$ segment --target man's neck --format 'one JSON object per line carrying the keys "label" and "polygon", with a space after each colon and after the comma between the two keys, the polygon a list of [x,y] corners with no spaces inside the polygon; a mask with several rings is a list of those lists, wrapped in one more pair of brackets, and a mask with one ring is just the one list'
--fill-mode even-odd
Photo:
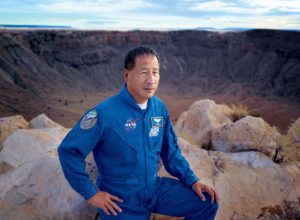
{"label": "man's neck", "polygon": [[145,101],[147,102],[140,104],[141,103],[137,103],[142,110],[144,110],[148,107],[147,106],[148,101]]}

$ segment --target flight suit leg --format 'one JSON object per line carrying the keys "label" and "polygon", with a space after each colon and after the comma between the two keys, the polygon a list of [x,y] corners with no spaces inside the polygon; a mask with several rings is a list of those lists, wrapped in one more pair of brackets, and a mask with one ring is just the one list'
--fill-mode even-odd
{"label": "flight suit leg", "polygon": [[179,181],[174,179],[164,177],[158,179],[157,183],[153,192],[152,198],[149,202],[150,209],[155,213],[159,213],[165,215],[181,217],[185,217],[186,220],[212,220],[215,218],[218,208],[218,203],[214,202],[212,205],[211,199],[208,193],[204,193],[206,200],[202,201],[196,193],[189,187],[185,185]]}
{"label": "flight suit leg", "polygon": [[145,201],[144,196],[144,191],[136,193],[129,195],[116,195],[123,199],[123,203],[114,201],[122,210],[123,211],[116,216],[112,215],[114,214],[106,215],[105,212],[101,209],[99,209],[99,212],[100,220],[149,220],[151,215],[151,212],[147,206],[146,208],[144,201]]}

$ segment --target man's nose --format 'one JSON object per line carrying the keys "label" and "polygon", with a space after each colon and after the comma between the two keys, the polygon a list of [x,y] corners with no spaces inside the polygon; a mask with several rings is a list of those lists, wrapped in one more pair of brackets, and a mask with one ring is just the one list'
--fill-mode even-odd
{"label": "man's nose", "polygon": [[152,84],[154,82],[154,78],[153,74],[150,73],[150,75],[149,73],[146,81],[147,84]]}

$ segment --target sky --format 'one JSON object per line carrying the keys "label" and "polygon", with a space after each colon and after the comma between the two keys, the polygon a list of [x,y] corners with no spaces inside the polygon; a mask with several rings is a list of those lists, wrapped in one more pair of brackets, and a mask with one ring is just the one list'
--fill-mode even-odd
{"label": "sky", "polygon": [[240,0],[226,1],[220,0],[214,1],[192,0],[115,0],[7,0],[0,0],[0,24],[19,25],[44,25],[67,26],[78,29],[127,30],[138,29],[155,30],[209,28],[221,29],[232,28],[255,28],[278,29],[295,29],[300,30],[300,0]]}

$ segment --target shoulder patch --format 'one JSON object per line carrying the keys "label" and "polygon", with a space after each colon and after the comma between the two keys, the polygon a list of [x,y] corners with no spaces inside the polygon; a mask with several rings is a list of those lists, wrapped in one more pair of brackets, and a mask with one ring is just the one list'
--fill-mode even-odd
{"label": "shoulder patch", "polygon": [[94,110],[89,111],[86,115],[85,113],[85,115],[81,120],[80,125],[81,129],[88,129],[92,128],[95,124],[97,120],[97,112]]}

